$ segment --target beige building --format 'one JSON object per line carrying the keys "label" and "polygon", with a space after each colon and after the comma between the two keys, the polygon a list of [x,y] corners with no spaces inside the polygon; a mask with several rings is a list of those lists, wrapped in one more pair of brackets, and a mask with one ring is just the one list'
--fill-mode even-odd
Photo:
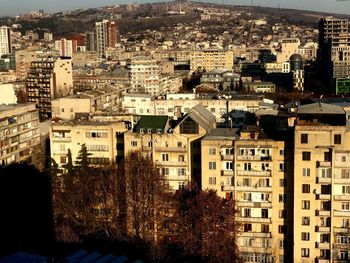
{"label": "beige building", "polygon": [[191,51],[190,58],[190,67],[191,71],[195,71],[198,69],[204,69],[207,71],[209,71],[217,69],[224,69],[233,70],[233,51],[229,50],[217,49],[208,49],[206,50],[199,50]]}
{"label": "beige building", "polygon": [[72,64],[70,58],[59,58],[50,57],[46,58],[38,59],[32,61],[26,82],[26,91],[29,102],[35,102],[39,108],[40,114],[49,118],[51,117],[52,113],[51,104],[51,100],[54,99],[69,95],[73,92]]}
{"label": "beige building", "polygon": [[40,144],[39,117],[35,104],[20,104],[18,105],[0,105],[0,165],[4,165],[16,162],[27,161],[31,161],[34,148]]}
{"label": "beige building", "polygon": [[281,45],[281,49],[278,53],[277,51],[277,63],[280,63],[287,62],[292,55],[298,53],[300,44],[300,40],[296,38],[285,38],[287,39],[283,39]]}
{"label": "beige building", "polygon": [[287,153],[289,149],[284,141],[274,140],[268,137],[256,126],[248,126],[241,131],[240,137],[236,134],[237,130],[221,129],[214,130],[202,140],[202,189],[215,189],[220,197],[236,199],[238,211],[237,219],[241,226],[241,232],[238,238],[238,242],[240,253],[244,262],[290,262],[291,253],[292,221],[292,167],[290,157]]}
{"label": "beige building", "polygon": [[187,115],[174,126],[170,125],[168,116],[142,116],[140,120],[133,130],[126,132],[124,136],[125,144],[125,154],[135,151],[140,151],[151,156],[155,164],[166,178],[171,190],[181,189],[190,183],[200,183],[201,170],[200,163],[200,139],[214,128],[215,122],[215,117],[206,109],[201,105],[197,105],[189,111]]}
{"label": "beige building", "polygon": [[349,162],[350,158],[350,134],[346,122],[346,113],[341,107],[320,102],[298,107],[297,124],[295,128],[294,183],[294,262],[317,262],[321,263],[332,262],[349,262],[350,258],[350,174]]}
{"label": "beige building", "polygon": [[89,153],[91,154],[88,158],[89,163],[92,165],[108,165],[117,161],[118,157],[122,157],[124,145],[123,140],[123,133],[129,128],[129,124],[122,119],[118,121],[105,118],[101,118],[96,121],[61,121],[52,124],[50,131],[50,142],[51,158],[53,158],[58,165],[60,169],[67,163],[67,158],[68,148],[71,152],[73,161],[77,159],[82,145],[85,144]]}

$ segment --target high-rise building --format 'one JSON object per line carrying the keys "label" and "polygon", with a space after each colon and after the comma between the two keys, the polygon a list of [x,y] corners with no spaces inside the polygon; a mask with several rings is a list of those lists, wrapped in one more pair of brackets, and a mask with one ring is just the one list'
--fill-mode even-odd
{"label": "high-rise building", "polygon": [[[342,19],[331,17],[327,17],[320,20],[319,25],[319,52],[318,56],[320,76],[322,77],[328,90],[334,92],[337,85],[338,79],[346,78],[350,77],[350,44],[349,23],[349,19]],[[345,90],[348,94],[350,91],[350,86]]]}
{"label": "high-rise building", "polygon": [[51,117],[51,100],[57,98],[69,95],[72,91],[73,85],[71,58],[60,58],[48,57],[46,58],[37,59],[31,62],[30,68],[26,82],[26,90],[28,101],[36,103],[39,109],[39,111],[42,117]]}
{"label": "high-rise building", "polygon": [[350,258],[350,173],[350,133],[346,125],[347,115],[342,107],[319,102],[301,106],[298,108],[295,132],[294,165],[294,231],[294,262],[349,262]]}
{"label": "high-rise building", "polygon": [[106,48],[111,47],[115,47],[119,37],[119,32],[117,26],[114,21],[104,20],[101,22],[96,22],[95,25],[94,35],[95,41],[95,49],[101,57],[104,57]]}
{"label": "high-rise building", "polygon": [[11,53],[12,52],[11,41],[11,31],[10,27],[5,26],[1,26],[0,29],[0,56]]}
{"label": "high-rise building", "polygon": [[59,39],[61,40],[56,40],[55,43],[55,49],[59,51],[60,56],[67,57],[72,57],[77,51],[77,40],[68,40],[64,38]]}
{"label": "high-rise building", "polygon": [[22,104],[0,105],[0,165],[4,165],[16,162],[29,161],[32,157],[34,148],[40,144],[39,118],[38,111],[33,103],[31,104]]}

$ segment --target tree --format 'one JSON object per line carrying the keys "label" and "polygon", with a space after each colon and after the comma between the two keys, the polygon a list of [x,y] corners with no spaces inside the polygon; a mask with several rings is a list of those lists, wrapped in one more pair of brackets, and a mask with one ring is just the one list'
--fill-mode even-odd
{"label": "tree", "polygon": [[91,153],[88,153],[87,148],[85,144],[82,144],[81,146],[81,150],[79,151],[76,163],[77,165],[78,166],[82,168],[82,170],[88,170],[86,169],[90,166],[89,165],[88,157],[92,155]]}
{"label": "tree", "polygon": [[[193,189],[185,189],[178,192],[175,196],[176,212],[173,219],[177,222],[173,237],[172,238],[173,241],[169,243],[173,249],[176,248],[177,254],[180,258],[172,259],[175,261],[167,260],[173,262],[179,261],[196,262],[239,262],[238,248],[236,242],[238,226],[235,220],[235,214],[236,212],[233,200],[226,200],[217,196],[216,192],[212,190],[204,191],[197,191]],[[169,255],[175,256],[170,250]]]}
{"label": "tree", "polygon": [[73,174],[74,165],[73,163],[71,151],[69,148],[67,154],[66,158],[67,156],[67,161],[65,165],[63,165],[63,168],[67,169],[67,173],[71,175]]}

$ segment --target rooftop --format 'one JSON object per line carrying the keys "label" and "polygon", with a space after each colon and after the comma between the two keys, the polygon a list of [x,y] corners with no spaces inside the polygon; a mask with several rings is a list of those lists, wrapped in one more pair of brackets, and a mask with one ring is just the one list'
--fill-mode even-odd
{"label": "rooftop", "polygon": [[297,113],[298,115],[301,114],[345,114],[345,113],[344,109],[340,106],[329,104],[321,102],[316,102],[318,103],[315,103],[299,106]]}

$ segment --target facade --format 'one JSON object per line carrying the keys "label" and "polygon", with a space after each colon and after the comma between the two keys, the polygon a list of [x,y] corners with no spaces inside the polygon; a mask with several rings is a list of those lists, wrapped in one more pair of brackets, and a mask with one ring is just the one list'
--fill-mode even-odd
{"label": "facade", "polygon": [[209,49],[207,50],[199,50],[191,51],[190,58],[190,68],[192,72],[198,70],[198,69],[202,70],[209,71],[217,69],[222,69],[233,70],[233,51],[229,50],[213,49]]}
{"label": "facade", "polygon": [[291,239],[293,231],[292,226],[293,213],[292,206],[292,178],[293,170],[292,162],[290,146],[285,141],[269,139],[257,126],[248,126],[241,131],[240,137],[236,130],[224,129],[215,129],[202,139],[202,189],[215,189],[221,198],[232,198],[236,201],[238,212],[237,219],[241,226],[238,242],[240,252],[244,262],[291,262],[292,252],[290,248],[292,246]]}
{"label": "facade", "polygon": [[90,40],[90,45],[94,45],[94,50],[95,52],[96,50],[100,57],[104,57],[105,55],[106,48],[111,47],[115,47],[119,37],[119,32],[117,27],[114,21],[104,20],[100,22],[96,22],[95,25],[94,34],[90,37],[94,38],[94,42]]}
{"label": "facade", "polygon": [[217,89],[218,90],[227,90],[231,91],[235,90],[239,83],[240,78],[241,77],[237,74],[232,73],[232,70],[211,70],[213,71],[204,72],[200,80],[201,84],[203,83],[213,85],[213,87]]}
{"label": "facade", "polygon": [[59,55],[65,57],[72,57],[77,51],[77,40],[68,40],[64,38],[59,39],[61,40],[56,40],[55,43],[55,49],[59,51]]}
{"label": "facade", "polygon": [[39,109],[40,114],[44,117],[50,118],[52,113],[50,100],[69,95],[72,91],[73,86],[72,71],[72,64],[70,58],[59,58],[49,57],[32,61],[31,64],[26,83],[26,91],[29,102],[35,102]]}
{"label": "facade", "polygon": [[21,104],[17,105],[0,105],[0,165],[4,165],[24,161],[30,161],[33,154],[34,148],[40,144],[39,115],[34,103],[33,104]]}
{"label": "facade", "polygon": [[118,157],[123,156],[123,144],[122,133],[126,131],[129,127],[126,121],[104,121],[102,119],[98,121],[69,121],[63,122],[63,121],[52,124],[50,131],[50,142],[51,158],[53,158],[58,165],[59,169],[63,169],[63,165],[67,164],[67,158],[68,148],[71,152],[73,161],[77,159],[82,144],[85,144],[90,155],[88,160],[91,165],[108,165],[116,162]]}
{"label": "facade", "polygon": [[295,139],[294,162],[295,167],[294,178],[294,262],[349,262],[350,258],[349,234],[350,230],[350,183],[349,152],[350,148],[349,141],[350,136],[346,122],[346,114],[342,107],[323,103],[316,103],[298,107],[297,124],[295,128]]}
{"label": "facade", "polygon": [[12,52],[11,34],[11,30],[10,27],[5,26],[1,26],[0,29],[0,56],[4,55],[9,54]]}
{"label": "facade", "polygon": [[281,48],[280,52],[277,53],[277,63],[280,63],[287,62],[291,56],[292,55],[299,52],[300,40],[296,38],[285,38],[287,39],[283,39],[281,44]]}
{"label": "facade", "polygon": [[181,120],[174,126],[170,125],[168,116],[142,116],[139,122],[134,129],[125,133],[124,138],[126,155],[133,151],[140,151],[145,154],[149,155],[165,177],[171,190],[175,190],[180,189],[191,183],[194,184],[200,184],[201,169],[200,139],[213,129],[215,124],[215,116],[207,110],[201,105],[197,105]]}
{"label": "facade", "polygon": [[263,82],[257,81],[259,82],[243,82],[243,87],[247,92],[264,93],[271,93],[275,92],[276,88],[276,85],[272,82]]}
{"label": "facade", "polygon": [[17,98],[15,89],[15,85],[12,83],[0,83],[0,95],[1,93],[0,100],[0,105],[3,104],[16,104],[17,102]]}

